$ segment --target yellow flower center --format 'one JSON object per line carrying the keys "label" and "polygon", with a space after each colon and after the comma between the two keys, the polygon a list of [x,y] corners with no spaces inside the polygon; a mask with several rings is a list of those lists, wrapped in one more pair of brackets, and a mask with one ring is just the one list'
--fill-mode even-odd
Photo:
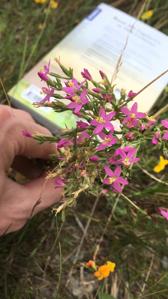
{"label": "yellow flower center", "polygon": [[130,164],[130,159],[128,157],[124,159],[123,163],[125,166],[129,166]]}
{"label": "yellow flower center", "polygon": [[81,103],[81,100],[79,96],[76,95],[72,97],[73,101],[75,101],[77,103]]}
{"label": "yellow flower center", "polygon": [[70,87],[73,87],[74,86],[74,82],[73,81],[69,81],[67,85]]}
{"label": "yellow flower center", "polygon": [[117,177],[112,177],[108,179],[109,183],[110,184],[114,183],[116,181]]}
{"label": "yellow flower center", "polygon": [[100,123],[105,123],[105,120],[101,117],[97,117],[96,120]]}
{"label": "yellow flower center", "polygon": [[111,139],[107,137],[104,139],[104,142],[105,144],[111,141]]}
{"label": "yellow flower center", "polygon": [[131,119],[132,118],[135,118],[136,117],[135,113],[134,113],[130,114]]}

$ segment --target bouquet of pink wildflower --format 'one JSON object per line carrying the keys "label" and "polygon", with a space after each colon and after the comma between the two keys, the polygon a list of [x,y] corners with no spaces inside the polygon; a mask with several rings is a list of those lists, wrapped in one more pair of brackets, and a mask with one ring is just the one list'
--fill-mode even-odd
{"label": "bouquet of pink wildflower", "polygon": [[[38,106],[52,107],[56,112],[62,112],[68,110],[72,111],[77,120],[75,129],[68,129],[62,130],[57,136],[49,137],[36,135],[32,137],[41,142],[54,142],[57,149],[57,155],[55,158],[55,166],[53,171],[48,176],[55,178],[55,187],[64,186],[66,200],[59,210],[71,203],[77,198],[82,191],[86,191],[96,195],[101,193],[108,194],[111,192],[122,193],[124,188],[128,186],[131,171],[133,167],[141,162],[140,152],[145,144],[158,147],[165,154],[168,148],[168,119],[165,119],[160,122],[144,113],[138,111],[138,105],[134,99],[138,94],[130,90],[127,94],[125,90],[120,90],[120,97],[116,96],[115,87],[110,81],[107,76],[103,71],[99,71],[100,75],[100,82],[95,81],[89,71],[85,69],[81,72],[83,79],[81,82],[74,77],[73,70],[64,66],[57,60],[57,62],[62,70],[62,75],[50,72],[50,64],[44,66],[44,69],[38,73],[39,77],[47,84],[43,89],[45,96]],[[167,165],[164,161],[162,169]],[[163,160],[168,162],[164,157]]]}

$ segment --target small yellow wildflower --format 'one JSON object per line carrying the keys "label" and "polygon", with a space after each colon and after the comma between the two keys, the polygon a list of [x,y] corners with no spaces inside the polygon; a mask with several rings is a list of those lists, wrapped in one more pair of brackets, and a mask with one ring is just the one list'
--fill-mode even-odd
{"label": "small yellow wildflower", "polygon": [[49,0],[35,0],[33,1],[37,4],[44,4]]}
{"label": "small yellow wildflower", "polygon": [[58,6],[58,2],[55,0],[50,0],[50,8],[52,9],[56,9]]}
{"label": "small yellow wildflower", "polygon": [[158,173],[165,169],[166,165],[168,165],[168,160],[164,159],[164,157],[162,156],[160,156],[160,160],[158,164],[154,167],[153,171],[157,173]]}
{"label": "small yellow wildflower", "polygon": [[140,19],[144,21],[147,21],[148,20],[153,16],[154,12],[153,10],[149,10],[145,12],[141,15]]}
{"label": "small yellow wildflower", "polygon": [[114,272],[116,265],[115,263],[108,261],[107,263],[99,267],[95,273],[94,272],[95,277],[99,280],[101,280],[109,276],[111,272]]}

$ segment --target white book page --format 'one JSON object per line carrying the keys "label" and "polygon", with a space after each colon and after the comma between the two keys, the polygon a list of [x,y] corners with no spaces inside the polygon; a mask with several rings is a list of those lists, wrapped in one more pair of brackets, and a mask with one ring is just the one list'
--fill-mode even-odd
{"label": "white book page", "polygon": [[[86,18],[69,34],[44,58],[46,62],[51,61],[54,71],[55,67],[54,57],[59,57],[64,65],[73,67],[76,78],[81,78],[80,73],[83,68],[88,68],[91,73],[96,79],[100,78],[98,72],[100,69],[107,73],[110,79],[112,77],[119,57],[120,56],[127,41],[127,45],[123,54],[121,66],[115,82],[119,88],[124,88],[128,91],[131,90],[137,92],[153,79],[165,70],[168,66],[168,36],[121,11],[105,4],[100,4],[91,15]],[[139,110],[146,112],[150,110],[161,92],[168,82],[168,74],[166,74],[135,99],[139,101]]]}

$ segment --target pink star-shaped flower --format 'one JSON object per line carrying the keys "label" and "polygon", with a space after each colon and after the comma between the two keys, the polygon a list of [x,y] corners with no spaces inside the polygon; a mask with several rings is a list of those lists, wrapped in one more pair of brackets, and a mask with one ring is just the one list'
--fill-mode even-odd
{"label": "pink star-shaped flower", "polygon": [[123,190],[124,186],[128,184],[128,182],[127,180],[120,176],[122,170],[120,169],[122,168],[118,166],[113,172],[108,166],[105,166],[104,168],[106,173],[108,177],[103,180],[103,183],[109,185],[116,191],[120,193]]}
{"label": "pink star-shaped flower", "polygon": [[[165,119],[161,121],[161,123],[164,128],[168,129],[168,120],[166,119]],[[164,140],[168,140],[168,130],[167,130],[164,132],[163,139]]]}
{"label": "pink star-shaped flower", "polygon": [[79,113],[79,112],[82,108],[82,107],[88,103],[87,92],[87,90],[85,89],[83,89],[80,95],[76,95],[72,96],[71,101],[71,103],[67,105],[67,107],[73,110],[74,110],[75,113]]}
{"label": "pink star-shaped flower", "polygon": [[127,106],[126,108],[126,106],[121,108],[121,112],[126,115],[126,116],[123,121],[123,125],[124,123],[128,128],[132,128],[137,126],[139,123],[139,119],[144,118],[147,116],[145,115],[147,114],[143,113],[137,111],[138,106],[139,105],[135,102],[129,110]]}
{"label": "pink star-shaped flower", "polygon": [[113,111],[108,114],[107,115],[105,109],[101,107],[99,113],[99,117],[96,118],[91,121],[91,125],[95,126],[96,127],[93,132],[95,134],[99,134],[104,129],[106,129],[110,131],[114,132],[114,128],[111,122],[112,118],[114,117],[116,113]]}
{"label": "pink star-shaped flower", "polygon": [[100,136],[102,140],[100,144],[97,146],[96,150],[99,151],[104,150],[104,149],[113,145],[116,144],[117,140],[117,138],[113,136],[114,135],[110,132],[109,134],[105,134],[102,132],[98,135]]}

